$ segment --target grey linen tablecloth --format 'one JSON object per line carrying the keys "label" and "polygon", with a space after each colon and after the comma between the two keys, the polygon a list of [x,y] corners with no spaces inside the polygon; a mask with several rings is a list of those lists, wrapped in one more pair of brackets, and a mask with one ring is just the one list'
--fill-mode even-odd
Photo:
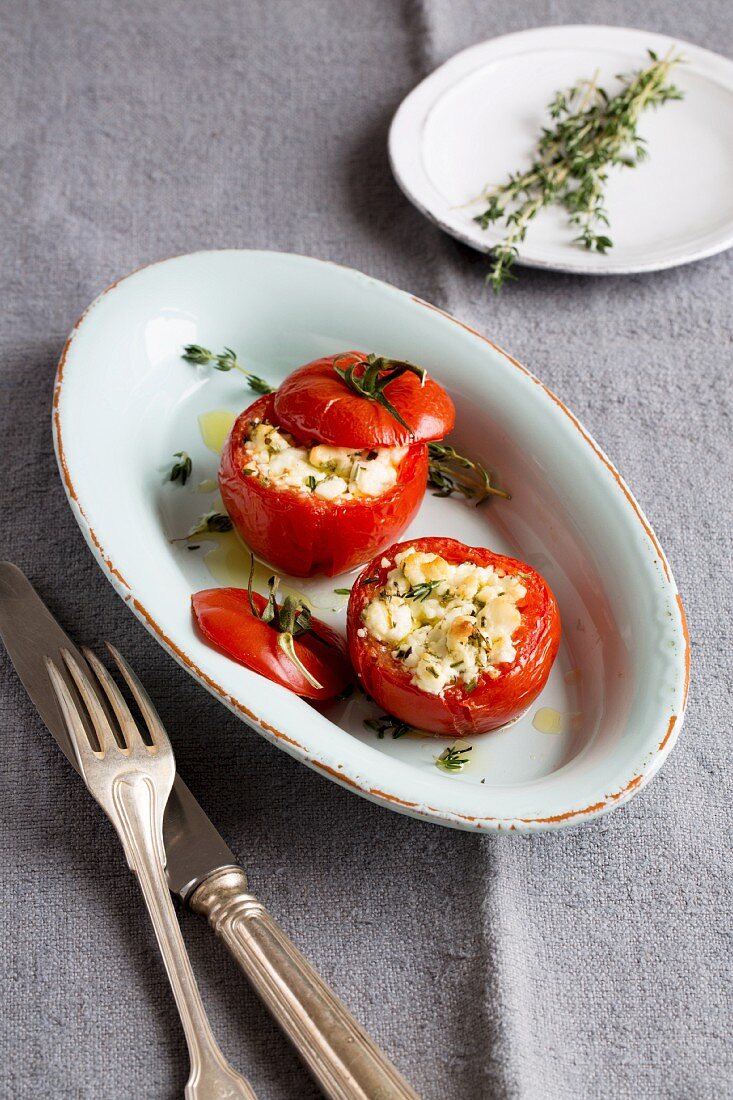
{"label": "grey linen tablecloth", "polygon": [[[600,0],[393,0],[198,0],[26,0],[4,0],[2,22],[1,323],[0,328],[3,554],[25,568],[75,638],[96,645],[111,637],[131,656],[173,735],[180,769],[248,869],[253,887],[426,1100],[583,1100],[602,1097],[699,1098],[733,1096],[730,983],[731,658],[730,465],[731,255],[647,277],[595,280],[526,271],[500,301],[483,288],[484,260],[436,231],[406,202],[391,179],[385,150],[388,122],[400,99],[436,65],[474,41],[536,24],[586,22],[639,25],[732,53],[733,12],[727,0],[691,4]],[[451,310],[524,361],[572,407],[627,477],[667,551],[686,603],[693,641],[693,684],[683,736],[663,773],[631,804],[591,826],[546,836],[481,837],[422,824],[368,804],[292,761],[242,725],[170,660],[118,599],[94,563],[65,503],[52,452],[49,407],[55,365],[66,333],[85,305],[110,281],[149,260],[218,245],[293,250],[355,266]],[[3,1097],[175,1097],[188,1074],[183,1039],[142,903],[110,827],[60,757],[1,652],[3,912],[0,1083]],[[225,952],[198,917],[183,912],[182,925],[217,1035],[231,1060],[250,1075],[261,1100],[316,1097],[317,1091]],[[104,457],[114,493],[115,455]]]}

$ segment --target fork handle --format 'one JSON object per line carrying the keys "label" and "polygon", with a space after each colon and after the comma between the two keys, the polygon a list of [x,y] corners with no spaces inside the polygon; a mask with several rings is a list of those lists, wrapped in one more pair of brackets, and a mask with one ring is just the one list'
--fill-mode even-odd
{"label": "fork handle", "polygon": [[213,1035],[195,980],[166,881],[163,860],[163,840],[159,823],[162,819],[162,810],[158,803],[159,795],[149,777],[140,772],[132,772],[117,778],[112,791],[116,812],[113,819],[130,865],[136,874],[145,899],[181,1019],[189,1052],[191,1071],[185,1090],[186,1100],[214,1100],[218,1098],[256,1100],[255,1094],[248,1082],[227,1063]]}
{"label": "fork handle", "polygon": [[275,1019],[294,1045],[329,1100],[419,1100],[417,1095],[360,1024],[353,1018],[344,1005],[298,950],[256,897],[248,892],[246,875],[242,869],[229,867],[216,871],[197,888],[190,899],[191,909],[206,916],[215,932],[220,936]]}

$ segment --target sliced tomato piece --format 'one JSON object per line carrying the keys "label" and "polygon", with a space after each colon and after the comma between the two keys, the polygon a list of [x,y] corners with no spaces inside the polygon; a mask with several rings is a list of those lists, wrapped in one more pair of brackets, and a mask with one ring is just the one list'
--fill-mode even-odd
{"label": "sliced tomato piece", "polygon": [[[297,657],[321,687],[315,688],[288,656],[280,641],[282,637],[274,626],[264,621],[252,612],[247,591],[239,588],[220,588],[200,591],[192,595],[192,610],[198,628],[214,646],[239,663],[305,698],[316,701],[326,701],[340,694],[353,680],[342,638],[327,625],[312,617],[307,631],[294,637],[293,644]],[[261,613],[268,602],[260,593],[251,593],[257,612]]]}
{"label": "sliced tomato piece", "polygon": [[400,536],[417,512],[426,490],[428,469],[427,447],[424,443],[411,446],[400,464],[396,485],[380,496],[330,501],[274,482],[265,483],[255,476],[245,476],[242,472],[247,460],[243,444],[250,422],[260,419],[279,426],[273,394],[258,399],[237,418],[222,453],[219,482],[223,503],[237,530],[256,555],[282,572],[301,577],[322,574],[333,576],[354,569]]}
{"label": "sliced tomato piece", "polygon": [[406,446],[441,439],[452,430],[455,422],[455,410],[452,400],[442,386],[429,377],[422,380],[410,371],[400,374],[384,386],[384,395],[405,423],[402,423],[379,401],[356,393],[338,373],[354,366],[357,377],[362,376],[367,367],[368,354],[354,351],[316,360],[293,371],[277,390],[274,399],[274,406],[279,424],[300,439],[310,439],[340,447]]}
{"label": "sliced tomato piece", "polygon": [[[348,607],[347,632],[349,655],[363,688],[387,713],[420,730],[445,736],[462,736],[483,733],[507,724],[526,710],[544,687],[559,647],[561,630],[558,608],[552,592],[543,577],[527,564],[482,547],[470,547],[450,538],[421,538],[391,546],[366,566],[353,585]],[[428,693],[412,682],[410,669],[391,655],[394,647],[381,642],[362,628],[362,614],[369,602],[383,587],[396,555],[408,547],[439,555],[452,564],[467,562],[503,570],[508,574],[520,574],[527,594],[518,605],[523,619],[511,638],[517,654],[513,662],[495,665],[496,679],[485,672],[480,675],[473,690],[460,682],[447,687],[438,695]],[[384,567],[381,560],[391,563]]]}

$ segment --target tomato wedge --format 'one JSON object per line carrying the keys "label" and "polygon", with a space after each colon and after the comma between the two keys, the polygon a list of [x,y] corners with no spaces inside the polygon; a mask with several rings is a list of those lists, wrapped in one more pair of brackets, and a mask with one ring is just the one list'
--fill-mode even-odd
{"label": "tomato wedge", "polygon": [[244,444],[249,424],[259,419],[279,426],[273,394],[258,399],[239,416],[233,427],[222,454],[219,475],[219,484],[224,505],[237,530],[256,555],[282,572],[302,577],[318,574],[333,576],[354,569],[399,537],[417,512],[426,490],[428,467],[427,447],[422,443],[410,447],[400,465],[396,485],[380,496],[330,500],[242,473],[247,460]]}
{"label": "tomato wedge", "polygon": [[[441,735],[462,736],[487,732],[506,724],[523,713],[544,687],[558,650],[561,630],[558,608],[551,590],[541,575],[525,563],[481,547],[470,547],[450,538],[422,538],[392,546],[366,566],[353,586],[348,606],[347,631],[349,655],[363,688],[386,712],[417,729]],[[363,611],[383,587],[396,555],[409,547],[438,555],[454,566],[467,561],[479,566],[491,566],[510,575],[520,574],[526,594],[517,604],[522,621],[511,637],[516,654],[513,662],[494,665],[492,675],[484,670],[470,687],[459,681],[447,686],[438,694],[427,693],[413,682],[411,670],[392,655],[396,645],[379,641],[363,627]]]}
{"label": "tomato wedge", "polygon": [[[289,689],[298,695],[314,701],[326,701],[340,694],[353,680],[341,637],[324,623],[311,617],[307,632],[295,636],[293,644],[298,659],[321,686],[317,688],[313,686],[288,656],[278,640],[283,637],[275,627],[253,614],[247,590],[238,588],[220,588],[201,591],[192,595],[192,609],[197,626],[205,637],[228,656],[248,668]],[[251,593],[258,615],[265,609],[268,601],[258,593]]]}
{"label": "tomato wedge", "polygon": [[441,386],[429,377],[418,377],[422,372],[418,368],[388,360],[380,360],[384,365],[377,378],[377,386],[394,368],[407,368],[384,386],[383,396],[401,418],[404,424],[376,397],[365,396],[351,388],[343,376],[353,366],[355,385],[364,377],[370,357],[366,353],[353,351],[319,359],[297,369],[287,377],[275,394],[274,406],[278,421],[285,429],[301,439],[310,439],[340,447],[406,446],[441,439],[452,430],[455,422],[455,410],[452,400]]}

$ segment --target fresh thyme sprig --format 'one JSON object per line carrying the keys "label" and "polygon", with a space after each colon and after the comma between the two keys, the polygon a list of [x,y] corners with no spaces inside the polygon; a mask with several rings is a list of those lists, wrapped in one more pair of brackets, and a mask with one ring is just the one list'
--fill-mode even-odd
{"label": "fresh thyme sprig", "polygon": [[172,482],[180,481],[181,485],[185,486],[187,481],[191,474],[192,470],[192,461],[187,452],[182,451],[174,454],[174,458],[178,460],[174,463],[170,472],[169,480]]}
{"label": "fresh thyme sprig", "polygon": [[489,474],[482,465],[458,453],[453,447],[443,443],[428,443],[429,468],[428,473],[428,484],[437,490],[433,495],[440,497],[448,497],[455,493],[459,493],[467,498],[477,497],[476,506],[480,505],[491,496],[497,496],[506,500],[512,499],[510,494],[493,486]]}
{"label": "fresh thyme sprig", "polygon": [[366,361],[355,362],[346,367],[337,366],[339,362],[344,356],[337,356],[334,360],[333,365],[336,372],[351,390],[361,396],[377,402],[413,436],[413,430],[390,401],[384,391],[386,386],[404,373],[411,373],[419,377],[422,386],[427,375],[425,370],[411,363],[369,354]]}
{"label": "fresh thyme sprig", "polygon": [[189,362],[197,364],[212,364],[216,370],[226,372],[236,369],[246,377],[249,388],[260,394],[268,394],[275,391],[267,382],[244,367],[240,364],[234,351],[227,347],[218,355],[199,345],[191,344],[185,346],[182,357]]}
{"label": "fresh thyme sprig", "polygon": [[454,745],[447,748],[437,757],[435,762],[437,766],[448,772],[454,773],[462,770],[469,761],[467,754],[472,751],[472,746],[468,746],[461,748]]}
{"label": "fresh thyme sprig", "polygon": [[253,596],[253,583],[255,560],[251,554],[247,591],[251,611],[254,616],[271,625],[278,633],[278,645],[297,668],[312,687],[318,690],[323,686],[310,672],[297,655],[294,645],[295,638],[311,629],[311,612],[303,603],[288,595],[281,606],[277,600],[279,582],[279,577],[272,575],[268,581],[268,594],[267,601],[262,611],[258,611]]}
{"label": "fresh thyme sprig", "polygon": [[398,739],[414,731],[414,727],[400,721],[386,714],[374,719],[368,719],[363,722],[365,726],[377,733],[378,739],[383,739],[386,734],[391,734],[392,739]]}
{"label": "fresh thyme sprig", "polygon": [[497,293],[515,275],[511,272],[530,224],[542,208],[556,203],[567,211],[569,223],[580,231],[574,240],[590,251],[605,254],[613,243],[603,228],[609,225],[604,194],[611,166],[636,167],[647,155],[646,143],[636,130],[642,110],[684,98],[680,89],[668,81],[669,73],[685,59],[671,50],[662,59],[649,49],[650,66],[630,74],[618,75],[625,86],[613,97],[597,84],[597,76],[556,94],[548,108],[555,127],[543,127],[534,161],[528,170],[510,175],[504,184],[486,189],[481,198],[489,204],[474,220],[484,229],[502,220],[508,233],[490,252],[492,264],[486,279]]}

